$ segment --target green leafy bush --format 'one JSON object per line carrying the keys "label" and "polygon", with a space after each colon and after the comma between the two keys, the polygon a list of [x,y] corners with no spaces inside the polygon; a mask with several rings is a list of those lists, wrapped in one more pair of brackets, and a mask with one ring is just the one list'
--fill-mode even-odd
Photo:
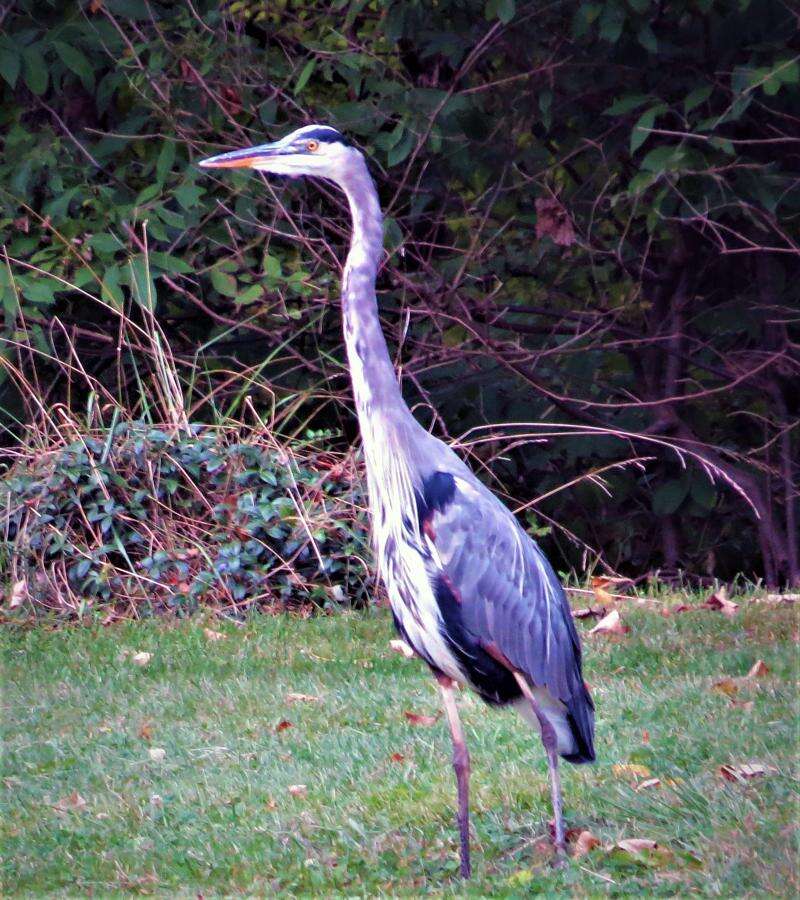
{"label": "green leafy bush", "polygon": [[371,587],[365,560],[368,554],[360,488],[350,461],[319,449],[319,442],[280,446],[233,432],[194,425],[186,434],[139,423],[122,423],[114,429],[76,437],[44,453],[27,455],[0,484],[0,502],[4,511],[0,526],[0,553],[10,565],[18,592],[39,607],[79,614],[92,607],[141,614],[171,610],[180,614],[205,606],[241,612],[252,607],[287,608],[312,603],[320,607],[365,604]]}

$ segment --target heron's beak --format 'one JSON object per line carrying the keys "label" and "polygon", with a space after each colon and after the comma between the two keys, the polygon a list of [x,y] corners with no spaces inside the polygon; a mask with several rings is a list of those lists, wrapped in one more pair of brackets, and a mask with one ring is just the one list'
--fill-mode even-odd
{"label": "heron's beak", "polygon": [[279,143],[266,144],[221,154],[199,161],[198,165],[205,168],[253,168],[265,160],[285,154],[285,150]]}

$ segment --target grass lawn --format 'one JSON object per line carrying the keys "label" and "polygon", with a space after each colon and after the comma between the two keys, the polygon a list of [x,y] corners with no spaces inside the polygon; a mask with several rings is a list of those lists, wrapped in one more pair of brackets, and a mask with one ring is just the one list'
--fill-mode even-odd
{"label": "grass lawn", "polygon": [[[597,765],[562,768],[568,827],[589,829],[603,844],[557,872],[550,868],[547,829],[550,813],[545,760],[538,740],[512,712],[491,710],[468,694],[460,700],[473,762],[473,881],[466,887],[459,879],[454,783],[446,724],[414,724],[403,713],[437,714],[438,692],[422,664],[390,651],[390,616],[383,610],[311,619],[259,617],[241,627],[211,623],[225,638],[209,639],[203,621],[130,623],[105,629],[6,630],[2,636],[3,740],[2,880],[4,896],[152,894],[211,897],[223,894],[517,896],[539,892],[555,895],[626,895],[797,896],[795,837],[797,617],[794,608],[743,604],[735,619],[705,610],[664,617],[650,610],[622,610],[631,633],[616,639],[594,635],[585,638],[586,673],[597,703]],[[738,784],[721,778],[719,766],[756,762],[776,769]],[[636,856],[612,847],[624,838],[651,838],[665,849]],[[741,678],[759,658],[770,668],[765,676],[711,686],[724,677]],[[131,659],[137,651],[153,654],[143,667]],[[661,778],[661,785],[635,789],[649,777]],[[288,697],[291,693],[320,697],[321,702]]]}

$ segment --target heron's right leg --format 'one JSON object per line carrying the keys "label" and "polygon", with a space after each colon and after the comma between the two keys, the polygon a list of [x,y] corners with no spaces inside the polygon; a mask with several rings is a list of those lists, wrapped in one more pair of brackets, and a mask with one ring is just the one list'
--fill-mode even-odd
{"label": "heron's right leg", "polygon": [[453,765],[456,777],[458,798],[458,821],[460,833],[460,873],[463,878],[469,878],[471,874],[469,832],[469,789],[470,759],[456,703],[454,690],[455,682],[447,676],[440,673],[436,675],[442,695],[443,702],[449,725],[453,747]]}
{"label": "heron's right leg", "polygon": [[558,864],[562,865],[565,857],[565,833],[563,817],[563,808],[560,776],[558,768],[557,735],[552,724],[540,707],[527,682],[521,673],[514,670],[514,674],[523,694],[530,704],[539,722],[542,741],[547,757],[555,830],[555,839],[554,843]]}

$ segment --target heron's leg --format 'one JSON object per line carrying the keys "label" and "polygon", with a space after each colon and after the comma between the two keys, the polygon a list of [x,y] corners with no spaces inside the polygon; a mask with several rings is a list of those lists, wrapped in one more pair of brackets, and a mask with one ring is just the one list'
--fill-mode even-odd
{"label": "heron's leg", "polygon": [[557,736],[553,726],[537,702],[526,680],[520,673],[515,671],[514,674],[523,694],[529,702],[540,724],[542,741],[546,754],[548,766],[555,828],[555,839],[554,843],[557,857],[561,860],[565,855],[565,833],[563,817],[563,809],[560,776],[558,768]]}
{"label": "heron's leg", "polygon": [[460,833],[460,873],[463,878],[470,878],[471,872],[469,834],[469,791],[470,759],[456,703],[454,689],[455,681],[440,673],[436,675],[442,695],[444,708],[447,716],[453,747],[453,764],[456,778],[458,798],[458,821]]}

